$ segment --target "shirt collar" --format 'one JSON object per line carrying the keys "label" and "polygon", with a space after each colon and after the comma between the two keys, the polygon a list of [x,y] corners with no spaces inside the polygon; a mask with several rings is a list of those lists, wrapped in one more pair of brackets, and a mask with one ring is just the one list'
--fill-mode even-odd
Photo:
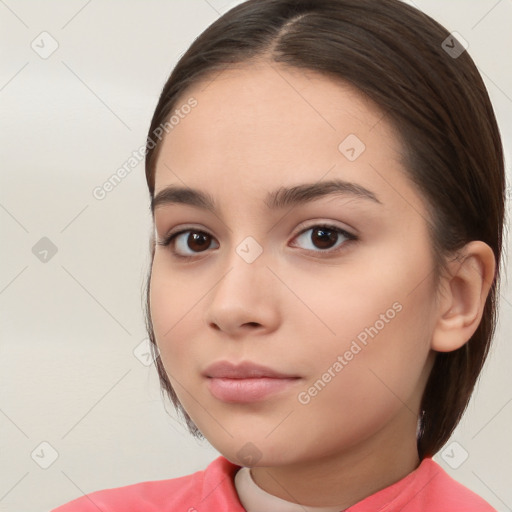
{"label": "shirt collar", "polygon": [[317,507],[307,506],[287,501],[266,492],[255,483],[248,467],[242,467],[236,473],[234,480],[235,487],[240,501],[247,512],[267,512],[271,510],[273,512],[340,512],[342,507],[333,506],[327,507]]}

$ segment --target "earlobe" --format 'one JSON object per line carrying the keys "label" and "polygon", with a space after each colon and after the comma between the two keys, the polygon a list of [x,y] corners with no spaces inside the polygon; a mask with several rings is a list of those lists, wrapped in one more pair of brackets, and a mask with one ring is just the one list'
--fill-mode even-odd
{"label": "earlobe", "polygon": [[442,278],[437,312],[438,316],[433,333],[431,345],[432,350],[443,352],[448,352],[456,350],[461,347],[469,340],[476,330],[481,320],[486,300],[495,276],[495,259],[492,249],[482,241],[472,241],[465,245],[459,252],[457,258],[449,262],[446,276]]}

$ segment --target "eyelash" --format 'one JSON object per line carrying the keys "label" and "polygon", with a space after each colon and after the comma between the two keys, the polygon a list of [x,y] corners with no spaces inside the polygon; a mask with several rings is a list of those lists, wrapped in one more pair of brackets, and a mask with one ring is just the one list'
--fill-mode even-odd
{"label": "eyelash", "polygon": [[[324,229],[328,231],[333,231],[347,239],[335,249],[319,250],[305,250],[309,252],[331,255],[342,251],[347,243],[348,242],[356,241],[358,238],[354,235],[337,226],[322,223],[320,224],[314,224],[301,230],[298,234],[294,236],[294,239],[315,228]],[[186,227],[174,232],[172,232],[162,240],[158,240],[157,244],[165,247],[170,246],[177,237],[185,233],[193,233],[206,235],[214,239],[212,235],[206,231],[191,227]],[[197,259],[197,256],[184,256],[176,253],[175,249],[173,247],[171,253],[172,251],[173,256],[182,260],[188,260]],[[207,251],[197,252],[198,256]]]}

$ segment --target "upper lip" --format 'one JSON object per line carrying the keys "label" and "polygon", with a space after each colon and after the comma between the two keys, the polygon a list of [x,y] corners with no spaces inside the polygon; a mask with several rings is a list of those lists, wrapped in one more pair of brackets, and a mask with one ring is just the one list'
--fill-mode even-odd
{"label": "upper lip", "polygon": [[221,361],[212,364],[206,368],[203,373],[206,377],[215,378],[230,378],[234,379],[255,378],[261,378],[265,377],[270,378],[279,378],[283,379],[288,378],[297,378],[297,376],[286,374],[264,366],[249,361],[238,363],[234,363],[227,361]]}

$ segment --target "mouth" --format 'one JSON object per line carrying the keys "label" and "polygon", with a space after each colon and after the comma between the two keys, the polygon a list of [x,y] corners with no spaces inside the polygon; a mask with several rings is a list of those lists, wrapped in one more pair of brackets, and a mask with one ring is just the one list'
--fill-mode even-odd
{"label": "mouth", "polygon": [[246,403],[260,401],[272,395],[285,391],[295,384],[301,377],[281,372],[268,367],[249,362],[238,364],[222,361],[209,366],[202,374],[207,380],[207,386],[214,397],[222,401],[232,403]]}

